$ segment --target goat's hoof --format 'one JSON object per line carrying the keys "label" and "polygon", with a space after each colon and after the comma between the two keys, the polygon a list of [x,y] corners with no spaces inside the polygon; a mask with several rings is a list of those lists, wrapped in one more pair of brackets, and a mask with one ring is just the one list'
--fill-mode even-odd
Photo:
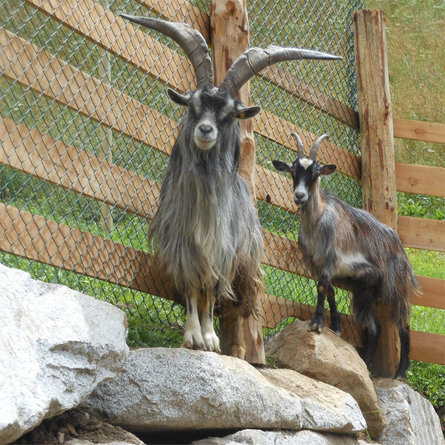
{"label": "goat's hoof", "polygon": [[340,336],[341,334],[341,328],[340,323],[336,322],[330,324],[329,329],[334,332],[337,336]]}
{"label": "goat's hoof", "polygon": [[239,345],[235,345],[231,347],[230,348],[230,356],[238,358],[244,360],[245,358],[246,349],[243,347]]}
{"label": "goat's hoof", "polygon": [[308,330],[310,331],[314,331],[320,333],[324,327],[324,324],[322,320],[312,320],[309,325]]}
{"label": "goat's hoof", "polygon": [[221,352],[220,347],[219,339],[216,335],[215,333],[207,333],[203,335],[204,344],[205,344],[207,350],[210,351],[219,353]]}
{"label": "goat's hoof", "polygon": [[187,332],[187,330],[184,334],[184,340],[181,346],[181,347],[189,349],[202,350],[206,350],[206,346],[202,337],[201,333],[199,331],[199,334],[192,331]]}

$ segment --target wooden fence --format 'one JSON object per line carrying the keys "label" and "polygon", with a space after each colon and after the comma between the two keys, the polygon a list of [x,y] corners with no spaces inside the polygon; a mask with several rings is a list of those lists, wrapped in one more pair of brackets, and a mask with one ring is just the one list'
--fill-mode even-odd
{"label": "wooden fence", "polygon": [[[3,51],[0,55],[1,71],[6,78],[51,99],[103,125],[167,154],[171,152],[173,141],[178,131],[177,122],[102,81],[6,29],[1,29],[0,38]],[[0,224],[3,234],[0,238],[1,251],[170,299],[172,295],[169,284],[157,269],[150,254],[10,206],[0,203]],[[42,180],[146,218],[151,218],[155,210],[160,184],[74,146],[68,146],[61,141],[5,117],[0,117],[0,163]],[[56,3],[49,0],[27,0],[28,4],[141,71],[182,92],[195,87],[190,63],[136,27],[122,19],[92,0],[72,0]],[[266,70],[264,76],[279,88],[312,104],[346,125],[363,132],[366,117],[318,90],[292,78],[279,67]],[[252,161],[252,137],[242,155],[250,159],[242,166],[247,170],[243,173],[251,178],[256,199],[293,212],[290,180]],[[444,197],[445,169],[396,163],[388,167],[395,173],[396,190]],[[421,249],[445,251],[445,222],[398,216],[396,227],[404,245]],[[292,273],[310,277],[301,265],[301,253],[296,242],[264,230],[265,247],[264,264]],[[181,15],[210,40],[210,17],[186,1],[175,7],[175,2],[140,0],[145,5],[153,8],[165,18],[179,20]],[[282,319],[292,316],[305,320],[314,312],[313,307],[268,294],[264,307],[264,327],[274,328]],[[390,115],[389,124],[395,137],[445,143],[445,125],[393,119]],[[445,365],[445,336],[421,332],[412,332],[411,358]],[[296,125],[267,111],[261,111],[267,115],[267,126],[254,121],[248,124],[254,132],[291,150],[295,150],[288,137]],[[361,158],[333,144],[328,144],[323,157],[337,159],[338,168],[343,174],[364,182]],[[424,295],[413,303],[445,310],[445,281],[419,276]],[[297,129],[304,139],[312,140],[315,136],[302,129]],[[212,5],[212,20],[216,22],[218,14],[215,1]],[[119,108],[118,119],[108,113],[111,108]],[[213,53],[220,43],[213,35]],[[235,10],[223,20],[235,20]],[[373,212],[381,204],[375,198]],[[152,52],[162,56],[158,59],[151,59]],[[228,48],[233,54],[243,48]],[[272,184],[268,190],[262,187],[264,183]],[[217,67],[217,78],[223,74]],[[313,97],[324,98],[315,102]]]}

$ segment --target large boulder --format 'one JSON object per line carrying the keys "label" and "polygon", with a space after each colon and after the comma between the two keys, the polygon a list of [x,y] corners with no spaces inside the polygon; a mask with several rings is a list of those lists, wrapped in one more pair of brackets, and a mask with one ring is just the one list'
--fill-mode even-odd
{"label": "large boulder", "polygon": [[374,383],[381,408],[386,421],[386,425],[378,440],[383,445],[445,445],[445,440],[442,431],[439,418],[431,403],[405,383],[400,381],[395,381],[391,379],[376,379]]}
{"label": "large boulder", "polygon": [[355,400],[348,394],[331,386],[313,380],[290,370],[266,370],[261,372],[243,360],[208,352],[179,349],[155,348],[132,350],[123,371],[116,377],[102,383],[85,402],[89,407],[106,415],[110,422],[134,432],[185,430],[265,428],[279,428],[296,430],[309,429],[342,433],[353,433],[366,430],[366,423]]}
{"label": "large boulder", "polygon": [[0,321],[0,435],[2,444],[11,442],[33,428],[46,418],[55,416],[75,406],[91,393],[98,384],[105,379],[113,376],[121,369],[129,351],[126,342],[126,318],[124,313],[115,307],[60,285],[48,284],[31,279],[28,273],[0,265],[0,305],[2,313]]}
{"label": "large boulder", "polygon": [[297,321],[288,325],[284,329],[269,340],[266,345],[266,355],[274,360],[277,365],[289,368],[312,378],[336,387],[352,395],[359,405],[366,420],[370,436],[375,439],[383,432],[384,420],[377,400],[377,396],[367,367],[353,346],[339,337],[332,330],[324,329],[321,333],[317,333],[308,331],[308,322]]}
{"label": "large boulder", "polygon": [[326,433],[322,433],[306,430],[296,432],[282,431],[265,431],[249,429],[240,431],[225,437],[211,437],[206,439],[193,442],[192,445],[367,445],[367,442],[350,436]]}

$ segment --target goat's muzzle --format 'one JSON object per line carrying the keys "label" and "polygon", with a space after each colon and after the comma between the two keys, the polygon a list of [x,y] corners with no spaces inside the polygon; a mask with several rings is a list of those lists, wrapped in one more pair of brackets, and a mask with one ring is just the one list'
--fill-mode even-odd
{"label": "goat's muzzle", "polygon": [[294,194],[294,201],[298,208],[301,208],[307,203],[308,199],[308,194],[304,192],[295,191]]}
{"label": "goat's muzzle", "polygon": [[194,134],[194,140],[197,147],[202,150],[208,150],[212,149],[216,142],[218,130],[211,122],[201,122],[195,127]]}

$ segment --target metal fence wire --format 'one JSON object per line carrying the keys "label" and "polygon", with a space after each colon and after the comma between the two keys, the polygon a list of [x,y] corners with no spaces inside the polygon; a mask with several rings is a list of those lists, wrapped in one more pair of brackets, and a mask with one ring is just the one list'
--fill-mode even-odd
{"label": "metal fence wire", "polygon": [[[144,275],[143,254],[150,253],[146,234],[150,216],[154,207],[182,111],[167,99],[166,85],[188,90],[192,88],[189,66],[175,43],[157,33],[131,25],[121,25],[116,17],[121,12],[187,22],[199,29],[208,22],[209,4],[203,1],[95,0],[69,0],[58,2],[43,0],[0,0],[2,8],[1,92],[0,207],[0,261],[5,265],[29,271],[34,278],[65,285],[117,305],[130,315],[130,342],[148,345],[176,345],[184,319],[183,310],[169,300],[147,293],[135,277]],[[353,12],[363,7],[361,0],[304,1],[276,0],[248,0],[251,46],[265,47],[270,44],[311,48],[343,56],[343,63],[308,61],[282,63],[251,80],[252,102],[263,107],[254,124],[258,166],[271,169],[271,159],[293,160],[295,156],[288,130],[300,128],[314,137],[330,133],[329,144],[359,155],[358,132],[321,110],[332,98],[356,110],[355,73],[353,39]],[[278,251],[297,239],[298,220],[291,211],[274,206],[266,200],[258,200],[258,211],[265,231],[278,235],[283,244],[267,249],[264,267],[268,295],[289,300],[290,304],[276,307],[271,324],[279,329],[301,311],[316,305],[316,287],[313,281],[295,273],[294,266],[302,267],[298,258],[289,258],[283,266]],[[323,183],[352,205],[361,207],[361,189],[354,176],[338,172]],[[268,175],[259,186],[259,195],[264,196],[281,185],[273,183],[273,175]],[[339,311],[350,314],[350,301],[348,292],[337,290]],[[346,172],[356,167],[345,163],[349,158],[328,159]],[[352,341],[353,328],[344,322],[343,329]],[[293,82],[286,88],[276,86],[289,79]],[[264,129],[274,134],[274,138],[268,137]],[[322,160],[327,161],[326,153],[321,153]],[[284,200],[288,191],[282,190]]]}

